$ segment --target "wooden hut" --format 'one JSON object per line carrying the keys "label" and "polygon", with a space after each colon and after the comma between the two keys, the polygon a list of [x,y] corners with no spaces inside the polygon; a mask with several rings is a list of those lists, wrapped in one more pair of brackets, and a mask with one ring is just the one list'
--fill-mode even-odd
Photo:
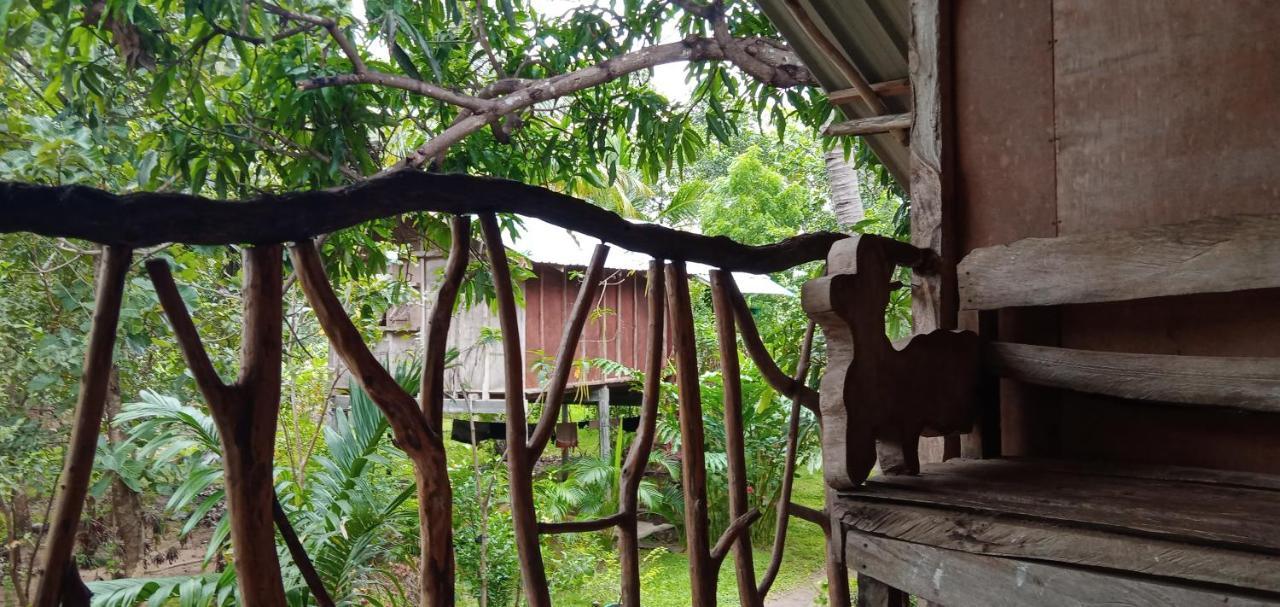
{"label": "wooden hut", "polygon": [[[1280,597],[1280,277],[1280,3],[1186,0],[1132,1],[762,0],[760,4],[820,77],[848,120],[829,127],[831,135],[865,134],[883,161],[911,192],[912,242],[932,256],[913,280],[917,334],[963,326],[978,334],[935,333],[895,346],[873,336],[886,264],[919,263],[864,237],[836,244],[829,258],[829,276],[805,287],[805,304],[836,348],[822,388],[826,480],[839,492],[832,522],[846,533],[841,557],[859,576],[859,605],[903,605],[908,594],[944,605],[1275,604]],[[882,472],[863,482],[876,462]]]}

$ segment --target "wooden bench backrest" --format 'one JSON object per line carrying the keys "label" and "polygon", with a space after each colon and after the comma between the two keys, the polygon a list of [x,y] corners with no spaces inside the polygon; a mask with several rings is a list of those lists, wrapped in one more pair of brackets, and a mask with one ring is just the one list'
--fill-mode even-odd
{"label": "wooden bench backrest", "polygon": [[[1011,244],[973,250],[957,267],[961,309],[986,310],[1010,307],[1121,301],[1156,297],[1280,287],[1280,215],[1237,215],[1131,230],[1049,238],[1022,239]],[[1276,412],[1280,412],[1280,358],[1210,357],[1101,352],[995,342],[986,347],[986,362],[1004,376],[1040,385],[1139,400]]]}

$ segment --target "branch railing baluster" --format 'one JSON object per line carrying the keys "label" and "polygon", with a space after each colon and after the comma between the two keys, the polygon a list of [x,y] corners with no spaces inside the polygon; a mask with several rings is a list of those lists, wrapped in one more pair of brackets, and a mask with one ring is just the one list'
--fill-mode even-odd
{"label": "branch railing baluster", "polygon": [[106,246],[98,270],[93,317],[85,355],[70,444],[68,448],[50,525],[50,541],[42,562],[44,572],[37,588],[34,605],[40,607],[55,607],[62,601],[68,569],[75,567],[72,555],[85,499],[88,494],[95,454],[104,413],[113,360],[113,354],[126,277],[132,258],[132,249],[126,247]]}

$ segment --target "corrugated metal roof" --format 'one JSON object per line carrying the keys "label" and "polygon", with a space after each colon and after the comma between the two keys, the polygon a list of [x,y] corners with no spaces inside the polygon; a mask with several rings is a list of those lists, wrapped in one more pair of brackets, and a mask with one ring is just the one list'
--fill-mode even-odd
{"label": "corrugated metal roof", "polygon": [[[910,31],[909,0],[757,0],[762,9],[828,92],[852,88],[853,84],[840,64],[854,67],[871,84],[908,77],[908,43]],[[909,161],[907,146],[892,133],[865,137],[872,149],[900,183],[907,185]],[[838,106],[849,119],[874,115],[862,101],[852,101]],[[909,110],[909,97],[881,96],[890,113]],[[834,58],[818,35],[824,37],[840,54]]]}

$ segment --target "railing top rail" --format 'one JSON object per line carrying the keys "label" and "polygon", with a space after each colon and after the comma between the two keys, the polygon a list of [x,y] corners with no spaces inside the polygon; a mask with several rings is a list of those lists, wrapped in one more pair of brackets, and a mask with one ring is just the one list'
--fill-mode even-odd
{"label": "railing top rail", "polygon": [[104,244],[142,247],[171,242],[197,245],[264,244],[298,241],[375,219],[411,212],[433,211],[460,214],[503,212],[538,218],[623,248],[659,258],[698,262],[733,271],[769,273],[825,258],[831,245],[846,235],[827,232],[799,235],[770,245],[750,246],[722,236],[706,236],[652,224],[638,224],[576,198],[546,189],[504,179],[403,170],[340,188],[264,195],[239,201],[221,201],[180,193],[144,192],[121,195],[86,186],[46,186],[0,181],[0,233],[27,231],[47,236],[77,238]]}

